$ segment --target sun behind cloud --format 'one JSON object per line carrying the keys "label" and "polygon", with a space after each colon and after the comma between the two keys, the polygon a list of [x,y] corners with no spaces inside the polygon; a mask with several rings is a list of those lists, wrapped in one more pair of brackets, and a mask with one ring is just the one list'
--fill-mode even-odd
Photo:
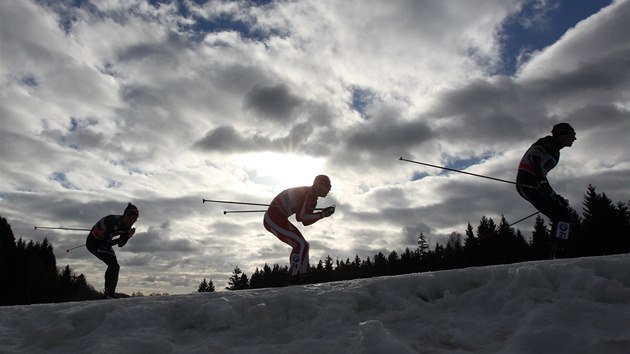
{"label": "sun behind cloud", "polygon": [[292,187],[306,185],[310,185],[315,176],[323,173],[324,159],[320,158],[316,158],[306,155],[291,154],[268,152],[252,153],[240,155],[238,159],[243,165],[244,168],[250,175],[251,180],[257,183],[269,186],[273,189],[281,190]]}

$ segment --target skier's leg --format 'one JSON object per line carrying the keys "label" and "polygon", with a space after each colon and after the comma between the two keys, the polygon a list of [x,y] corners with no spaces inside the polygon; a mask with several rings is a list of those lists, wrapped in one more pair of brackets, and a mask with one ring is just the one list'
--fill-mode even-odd
{"label": "skier's leg", "polygon": [[553,221],[555,218],[555,213],[552,206],[555,201],[551,200],[546,194],[532,188],[525,188],[517,185],[517,192],[526,200],[531,204],[539,211]]}
{"label": "skier's leg", "polygon": [[115,296],[115,293],[119,277],[119,273],[120,267],[117,261],[115,253],[113,257],[109,257],[107,263],[108,267],[105,273],[105,289],[107,294]]}
{"label": "skier's leg", "polygon": [[568,237],[569,229],[569,211],[559,205],[557,201],[547,194],[535,189],[517,186],[517,191],[522,197],[528,201],[538,210],[550,219],[551,226],[550,243],[550,258],[555,259],[560,255],[563,248],[563,244]]}
{"label": "skier's leg", "polygon": [[286,219],[278,220],[273,218],[267,214],[265,214],[264,223],[265,228],[277,237],[278,239],[292,247],[292,250],[289,258],[290,266],[290,275],[293,276],[308,272],[309,260],[309,243],[306,241],[297,228]]}
{"label": "skier's leg", "polygon": [[105,273],[105,295],[114,297],[119,275],[119,271],[120,267],[117,261],[116,255],[112,247],[103,242],[100,242],[89,236],[86,245],[88,250],[107,265],[107,269]]}

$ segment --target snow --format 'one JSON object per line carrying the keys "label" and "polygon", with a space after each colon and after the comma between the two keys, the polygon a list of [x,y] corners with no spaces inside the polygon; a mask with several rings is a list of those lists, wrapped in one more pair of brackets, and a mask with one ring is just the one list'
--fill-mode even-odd
{"label": "snow", "polygon": [[341,353],[573,353],[630,353],[630,254],[610,256],[533,262],[288,287],[242,291],[118,299],[68,303],[5,307],[0,308],[0,353]]}

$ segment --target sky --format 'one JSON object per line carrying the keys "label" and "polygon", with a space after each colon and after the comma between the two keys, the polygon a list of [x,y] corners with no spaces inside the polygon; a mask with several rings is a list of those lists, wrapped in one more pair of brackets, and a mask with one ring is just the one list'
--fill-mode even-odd
{"label": "sky", "polygon": [[627,329],[630,321],[630,254],[611,256],[534,262],[434,272],[281,288],[103,300],[68,303],[0,307],[0,351],[4,353],[148,353],[326,353],[337,354],[428,353],[439,354],[493,353],[534,354],[542,353],[603,354],[624,354],[630,352],[630,333]]}
{"label": "sky", "polygon": [[[453,232],[464,233],[468,222],[475,228],[482,216],[512,222],[536,211],[516,193],[513,185],[400,161],[399,157],[513,181],[520,156],[536,139],[549,134],[554,123],[569,122],[577,132],[577,142],[562,151],[559,165],[548,175],[552,186],[581,214],[582,199],[590,183],[615,202],[629,202],[630,152],[630,44],[625,28],[630,19],[630,1],[357,1],[64,1],[0,1],[0,83],[1,87],[0,170],[0,215],[8,219],[16,236],[29,240],[50,240],[60,267],[68,265],[98,290],[103,288],[105,266],[83,248],[65,252],[84,243],[86,232],[34,230],[34,226],[91,228],[103,215],[121,214],[129,201],[141,209],[135,237],[117,253],[121,269],[118,292],[185,294],[195,290],[204,277],[223,290],[236,265],[249,275],[265,264],[287,265],[290,248],[262,228],[262,213],[223,214],[252,207],[202,203],[202,198],[266,204],[283,189],[311,184],[317,174],[327,174],[332,180],[332,193],[319,201],[319,207],[338,206],[333,216],[301,230],[311,246],[311,264],[329,255],[334,259],[365,258],[416,247],[421,232],[432,245],[445,242]],[[527,237],[533,229],[533,218],[517,225]]]}

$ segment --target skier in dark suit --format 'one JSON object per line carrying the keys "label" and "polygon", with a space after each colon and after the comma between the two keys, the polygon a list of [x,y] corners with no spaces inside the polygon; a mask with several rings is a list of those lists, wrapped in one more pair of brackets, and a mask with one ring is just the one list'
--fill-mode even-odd
{"label": "skier in dark suit", "polygon": [[565,147],[570,147],[576,139],[575,130],[567,123],[560,123],[553,126],[551,136],[546,136],[537,140],[524,154],[519,164],[516,182],[516,189],[520,195],[551,220],[552,226],[552,258],[556,257],[560,240],[568,240],[570,227],[570,211],[569,202],[552,189],[546,175],[558,164],[560,157],[560,150]]}
{"label": "skier in dark suit", "polygon": [[[94,225],[86,239],[86,246],[88,250],[107,265],[107,269],[105,273],[105,287],[104,294],[106,298],[118,298],[115,292],[118,280],[120,267],[117,261],[116,255],[112,247],[113,245],[117,245],[122,248],[135,233],[135,228],[131,228],[139,216],[138,208],[129,202],[122,215],[109,215],[102,218]],[[118,235],[121,237],[114,239]]]}

